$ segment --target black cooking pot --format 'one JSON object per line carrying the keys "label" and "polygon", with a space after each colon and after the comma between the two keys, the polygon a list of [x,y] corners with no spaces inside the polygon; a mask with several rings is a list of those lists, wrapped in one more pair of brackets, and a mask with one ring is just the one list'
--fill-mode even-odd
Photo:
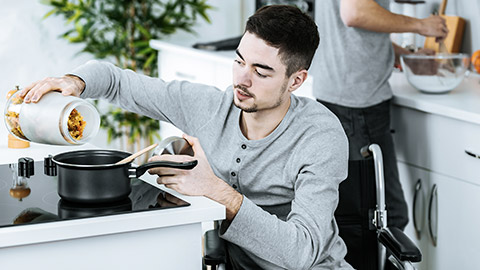
{"label": "black cooking pot", "polygon": [[130,178],[137,178],[144,174],[148,169],[158,167],[165,167],[181,169],[192,169],[198,164],[196,160],[182,163],[166,161],[157,161],[144,164],[137,167],[133,167],[131,162],[123,164],[114,164],[132,154],[126,152],[111,150],[82,150],[67,152],[56,155],[51,159],[57,167],[58,181],[58,193],[61,198],[68,201],[82,203],[101,203],[117,201],[124,199],[131,193]]}

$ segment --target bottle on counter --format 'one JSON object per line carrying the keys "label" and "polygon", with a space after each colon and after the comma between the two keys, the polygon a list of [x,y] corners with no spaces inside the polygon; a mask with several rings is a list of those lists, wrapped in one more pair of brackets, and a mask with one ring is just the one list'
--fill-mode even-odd
{"label": "bottle on counter", "polygon": [[11,164],[9,166],[12,171],[13,181],[13,185],[11,188],[9,193],[11,197],[17,199],[21,201],[30,195],[31,191],[30,187],[28,185],[28,180],[30,176],[34,175],[34,161],[32,158],[24,157],[18,160],[18,164]]}
{"label": "bottle on counter", "polygon": [[24,103],[23,98],[19,97],[19,88],[8,98],[5,109],[4,118],[6,126],[11,135],[16,138],[24,141],[55,145],[72,145],[83,144],[95,136],[99,130],[100,122],[100,117],[98,112],[92,104],[80,98],[71,96],[64,96],[58,92],[50,92],[46,94],[36,103]]}

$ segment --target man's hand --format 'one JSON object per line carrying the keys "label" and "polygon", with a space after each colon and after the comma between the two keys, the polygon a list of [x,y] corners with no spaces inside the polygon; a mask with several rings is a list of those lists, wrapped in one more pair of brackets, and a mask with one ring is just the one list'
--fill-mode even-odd
{"label": "man's hand", "polygon": [[437,42],[441,41],[445,39],[449,31],[446,24],[446,20],[440,16],[436,15],[431,15],[430,17],[423,19],[420,20],[421,24],[421,26],[418,32],[418,34],[425,36],[432,37],[436,37]]}
{"label": "man's hand", "polygon": [[149,173],[158,175],[157,183],[162,184],[184,195],[201,196],[205,196],[226,206],[226,214],[228,220],[232,220],[240,208],[243,200],[243,196],[232,188],[224,181],[215,175],[208,161],[204,151],[197,138],[186,135],[184,137],[192,147],[194,152],[194,157],[186,155],[165,155],[155,156],[149,159],[149,161],[158,161],[165,160],[177,162],[182,162],[194,160],[198,161],[197,166],[191,170],[186,170],[170,168],[155,168],[149,169]]}
{"label": "man's hand", "polygon": [[76,76],[71,75],[67,75],[62,77],[49,77],[33,83],[24,88],[20,93],[20,97],[24,98],[24,102],[28,103],[32,102],[37,103],[43,95],[50,91],[59,91],[66,96],[70,95],[79,97],[85,88],[85,84],[83,80]]}

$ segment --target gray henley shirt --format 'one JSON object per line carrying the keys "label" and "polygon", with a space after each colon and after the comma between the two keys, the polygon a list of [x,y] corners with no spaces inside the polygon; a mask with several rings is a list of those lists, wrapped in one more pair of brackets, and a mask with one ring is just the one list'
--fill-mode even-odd
{"label": "gray henley shirt", "polygon": [[233,103],[233,93],[232,86],[223,91],[214,87],[182,81],[165,82],[160,79],[143,76],[129,70],[122,70],[109,63],[91,61],[72,72],[85,81],[86,87],[81,98],[103,98],[128,110],[171,123],[186,133],[198,138],[215,174],[233,187],[244,196],[241,208],[231,223],[221,231],[221,237],[227,241],[227,247],[234,264],[247,269],[352,269],[344,260],[346,248],[338,233],[334,215],[338,200],[338,185],[346,178],[348,154],[347,139],[337,118],[319,103],[309,99],[292,95],[290,108],[279,126],[268,136],[259,140],[249,140],[240,132],[239,121],[241,112]]}

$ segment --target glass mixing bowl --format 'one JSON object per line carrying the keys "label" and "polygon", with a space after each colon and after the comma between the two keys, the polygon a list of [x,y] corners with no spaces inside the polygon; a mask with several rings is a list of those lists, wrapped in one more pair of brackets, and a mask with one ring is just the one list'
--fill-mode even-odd
{"label": "glass mixing bowl", "polygon": [[424,93],[446,93],[456,88],[462,81],[466,75],[470,64],[470,57],[466,54],[446,54],[426,55],[410,54],[401,56],[401,63],[403,71],[406,76],[409,83],[414,87]]}

